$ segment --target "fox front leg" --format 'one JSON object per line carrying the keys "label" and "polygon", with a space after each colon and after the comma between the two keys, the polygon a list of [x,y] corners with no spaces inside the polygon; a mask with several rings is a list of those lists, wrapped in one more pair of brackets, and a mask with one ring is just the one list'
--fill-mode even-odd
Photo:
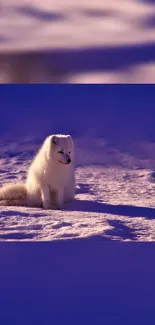
{"label": "fox front leg", "polygon": [[56,207],[59,209],[61,209],[63,205],[64,201],[64,189],[59,190],[56,194],[56,201],[55,204],[56,202]]}
{"label": "fox front leg", "polygon": [[44,210],[45,209],[50,209],[51,207],[50,193],[49,188],[47,185],[43,185],[41,189],[41,197]]}

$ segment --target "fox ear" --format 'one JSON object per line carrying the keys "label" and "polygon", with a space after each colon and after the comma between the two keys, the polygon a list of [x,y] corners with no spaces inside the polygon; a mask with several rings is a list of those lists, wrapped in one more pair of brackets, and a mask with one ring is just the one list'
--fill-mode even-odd
{"label": "fox ear", "polygon": [[69,139],[69,141],[73,147],[73,140],[71,135],[67,135],[67,139]]}
{"label": "fox ear", "polygon": [[56,135],[52,135],[51,140],[53,144],[56,144],[58,140],[58,139]]}
{"label": "fox ear", "polygon": [[72,138],[71,135],[67,135],[67,138],[71,140],[72,142]]}

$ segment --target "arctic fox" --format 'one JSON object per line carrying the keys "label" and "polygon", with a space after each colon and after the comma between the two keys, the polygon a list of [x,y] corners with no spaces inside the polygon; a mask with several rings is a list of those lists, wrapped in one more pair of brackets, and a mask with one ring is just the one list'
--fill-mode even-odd
{"label": "arctic fox", "polygon": [[63,204],[69,202],[74,198],[75,188],[74,156],[74,147],[72,137],[69,135],[58,135],[47,136],[42,146],[32,162],[28,171],[26,184],[12,184],[6,185],[0,188],[0,206],[14,206],[43,207],[44,209],[57,208],[62,208]]}

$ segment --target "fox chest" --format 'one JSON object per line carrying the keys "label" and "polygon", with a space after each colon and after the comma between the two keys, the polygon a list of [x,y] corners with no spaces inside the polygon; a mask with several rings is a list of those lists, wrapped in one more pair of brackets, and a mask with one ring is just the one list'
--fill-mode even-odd
{"label": "fox chest", "polygon": [[63,174],[62,172],[58,170],[59,171],[51,172],[53,173],[48,173],[46,177],[47,177],[47,182],[51,190],[55,190],[65,185],[68,181],[69,176],[67,172],[66,174],[64,170]]}

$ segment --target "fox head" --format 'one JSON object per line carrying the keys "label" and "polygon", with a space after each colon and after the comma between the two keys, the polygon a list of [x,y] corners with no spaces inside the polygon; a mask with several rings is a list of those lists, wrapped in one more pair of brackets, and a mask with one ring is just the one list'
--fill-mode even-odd
{"label": "fox head", "polygon": [[63,135],[55,134],[50,137],[50,145],[51,151],[50,149],[51,154],[55,161],[56,162],[60,164],[68,165],[72,163],[74,158],[74,147],[72,137],[69,135]]}

